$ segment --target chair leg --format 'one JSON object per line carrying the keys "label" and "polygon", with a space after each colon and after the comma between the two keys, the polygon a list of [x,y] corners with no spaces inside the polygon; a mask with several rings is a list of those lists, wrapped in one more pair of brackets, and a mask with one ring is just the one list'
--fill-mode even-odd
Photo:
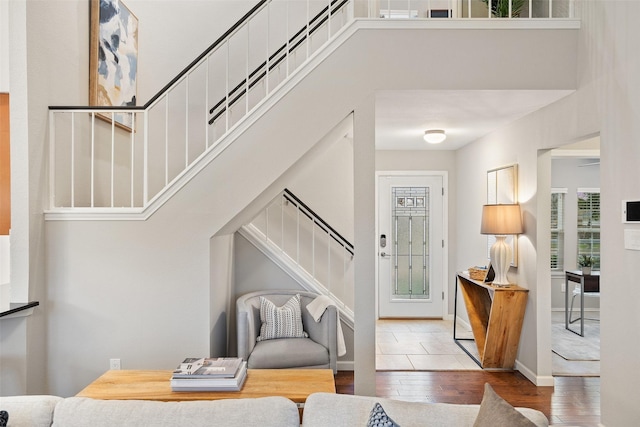
{"label": "chair leg", "polygon": [[[581,319],[581,317],[571,320],[571,316],[572,316],[574,302],[575,298],[578,295],[574,294],[571,301],[569,313],[569,322],[570,324],[575,322]],[[585,316],[585,320],[601,321],[599,320],[601,319],[591,318],[586,318]]]}
{"label": "chair leg", "polygon": [[578,295],[574,294],[572,297],[570,306],[569,317],[569,322],[570,324],[580,320],[580,317],[576,318],[577,319],[571,320],[571,319],[575,297]]}

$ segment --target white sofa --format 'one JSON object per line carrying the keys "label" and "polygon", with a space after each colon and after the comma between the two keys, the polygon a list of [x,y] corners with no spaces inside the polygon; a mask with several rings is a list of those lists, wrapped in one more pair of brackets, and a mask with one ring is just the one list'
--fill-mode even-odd
{"label": "white sofa", "polygon": [[[193,427],[222,425],[227,426],[300,427],[300,419],[296,404],[284,397],[269,397],[253,399],[238,399],[184,402],[171,402],[112,400],[100,400],[76,397],[64,398],[52,396],[17,396],[13,397],[0,397],[0,409],[9,412],[9,427],[138,427],[142,426],[165,427],[188,426]],[[481,405],[462,405],[407,402],[381,398],[323,393],[314,393],[307,398],[303,414],[302,427],[366,426],[371,410],[376,402],[380,403],[391,418],[402,427],[421,426],[453,426],[458,427],[473,426]],[[537,426],[548,427],[548,420],[541,412],[526,408],[516,408]]]}
{"label": "white sofa", "polygon": [[[423,426],[436,427],[472,427],[479,413],[480,405],[472,405],[408,402],[385,398],[322,393],[314,393],[307,398],[303,415],[303,427],[352,426],[366,426],[372,409],[375,403],[380,403],[389,417],[401,427]],[[528,408],[515,408],[538,427],[545,427],[550,426],[548,420],[542,412]]]}
{"label": "white sofa", "polygon": [[17,396],[13,397],[0,397],[0,410],[6,410],[9,414],[8,427],[135,427],[147,426],[160,427],[170,427],[185,426],[194,427],[217,426],[258,426],[276,427],[299,426],[300,420],[296,404],[290,400],[283,397],[270,397],[251,399],[235,399],[208,401],[170,402],[123,400],[101,400],[76,397],[64,398],[52,396]]}

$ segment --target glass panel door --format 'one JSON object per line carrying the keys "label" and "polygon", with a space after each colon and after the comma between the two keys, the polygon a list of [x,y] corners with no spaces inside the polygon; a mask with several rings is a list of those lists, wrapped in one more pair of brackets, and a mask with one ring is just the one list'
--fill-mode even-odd
{"label": "glass panel door", "polygon": [[378,317],[442,318],[443,310],[444,268],[444,238],[443,177],[439,175],[431,175],[385,176],[381,175],[378,182],[378,230],[379,234],[378,253]]}
{"label": "glass panel door", "polygon": [[403,299],[429,298],[429,286],[428,223],[429,187],[392,187],[392,220],[394,225],[392,231],[392,239],[394,247],[393,288],[394,298]]}

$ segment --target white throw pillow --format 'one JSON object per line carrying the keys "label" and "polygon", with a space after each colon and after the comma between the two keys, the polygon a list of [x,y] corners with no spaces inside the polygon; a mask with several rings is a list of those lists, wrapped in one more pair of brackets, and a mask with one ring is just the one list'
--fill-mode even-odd
{"label": "white throw pillow", "polygon": [[300,304],[300,295],[296,294],[282,306],[278,307],[272,302],[264,297],[260,297],[260,318],[262,323],[259,336],[257,341],[281,338],[297,338],[308,337],[307,333],[303,330],[302,318]]}

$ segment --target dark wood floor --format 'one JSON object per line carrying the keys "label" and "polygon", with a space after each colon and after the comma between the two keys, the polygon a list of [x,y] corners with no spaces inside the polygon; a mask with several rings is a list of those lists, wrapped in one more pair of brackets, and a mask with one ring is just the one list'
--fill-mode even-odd
{"label": "dark wood floor", "polygon": [[[456,371],[427,372],[421,371],[402,372],[398,371],[378,371],[376,375],[377,396],[409,401],[452,403],[465,404],[479,404],[482,398],[484,383],[488,382],[498,394],[513,405],[534,408],[544,413],[553,425],[561,426],[578,425],[585,427],[597,427],[600,421],[600,377],[555,377],[555,387],[537,387],[518,372]],[[344,394],[354,394],[353,371],[339,371],[335,379],[337,392]]]}

